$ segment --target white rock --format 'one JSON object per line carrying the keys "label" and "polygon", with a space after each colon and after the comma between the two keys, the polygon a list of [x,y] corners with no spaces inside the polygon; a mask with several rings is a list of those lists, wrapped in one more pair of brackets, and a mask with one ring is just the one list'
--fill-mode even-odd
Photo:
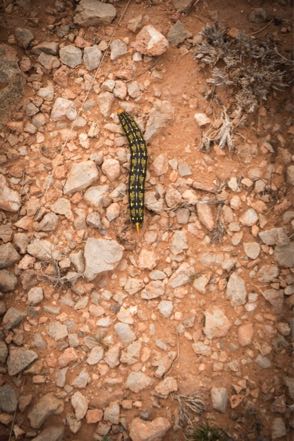
{"label": "white rock", "polygon": [[157,100],[155,103],[149,114],[149,118],[148,118],[144,135],[144,139],[148,142],[156,135],[159,133],[162,128],[164,128],[173,117],[173,108],[168,101],[163,101]]}
{"label": "white rock", "polygon": [[94,161],[89,160],[84,162],[76,163],[73,165],[69,173],[63,190],[65,194],[69,194],[85,189],[89,186],[96,181],[99,175],[98,170]]}
{"label": "white rock", "polygon": [[163,417],[158,417],[151,421],[145,421],[140,418],[136,417],[131,421],[130,428],[130,436],[133,441],[161,441],[165,435],[171,427],[171,423],[167,418]]}
{"label": "white rock", "polygon": [[109,24],[113,21],[116,16],[116,10],[114,6],[110,4],[103,3],[97,0],[81,0],[78,5],[74,17],[74,23],[84,26],[94,26],[104,24]]}
{"label": "white rock", "polygon": [[21,206],[21,198],[19,194],[15,191],[9,188],[7,185],[5,177],[2,175],[0,175],[0,209],[10,212],[14,213],[18,212]]}
{"label": "white rock", "polygon": [[231,274],[231,275],[228,282],[226,292],[226,297],[230,299],[233,306],[237,306],[242,305],[246,303],[247,293],[245,283],[243,279],[239,276],[237,272],[235,272]]}
{"label": "white rock", "polygon": [[214,409],[219,411],[220,412],[225,413],[227,407],[228,399],[228,393],[226,388],[222,387],[212,387],[211,392],[211,396],[212,404]]}
{"label": "white rock", "polygon": [[123,41],[119,39],[115,39],[111,42],[110,46],[111,52],[110,57],[112,61],[113,61],[119,58],[124,55],[128,52],[127,44]]}
{"label": "white rock", "polygon": [[28,303],[31,305],[36,305],[40,303],[43,299],[43,289],[40,287],[34,287],[30,289],[28,293]]}
{"label": "white rock", "polygon": [[172,288],[177,288],[191,282],[192,278],[195,274],[195,270],[194,270],[193,266],[189,265],[188,263],[184,262],[179,267],[172,275],[169,280],[168,285]]}
{"label": "white rock", "polygon": [[210,123],[211,121],[209,117],[206,114],[202,113],[195,113],[194,116],[194,118],[197,123],[200,127],[202,127]]}
{"label": "white rock", "polygon": [[174,234],[172,239],[171,246],[171,252],[176,255],[181,253],[185,250],[188,249],[187,236],[185,231],[183,230],[176,230]]}
{"label": "white rock", "polygon": [[256,242],[244,242],[243,245],[245,253],[249,258],[254,260],[255,259],[259,256],[260,252],[261,249],[259,244]]}
{"label": "white rock", "polygon": [[150,386],[153,382],[153,380],[142,372],[131,372],[128,376],[126,383],[126,387],[132,391],[133,392],[137,393],[145,389]]}
{"label": "white rock", "polygon": [[50,206],[52,207],[50,207],[53,212],[60,215],[64,215],[67,219],[71,220],[73,216],[72,213],[71,208],[71,204],[69,200],[65,198],[59,198]]}
{"label": "white rock", "polygon": [[110,271],[114,269],[118,264],[122,258],[123,254],[123,247],[119,243],[114,240],[98,239],[92,238],[88,238],[86,242],[84,253],[86,269],[84,275],[88,281],[94,280],[97,275],[106,271]]}
{"label": "white rock", "polygon": [[240,221],[243,225],[248,226],[252,226],[256,224],[258,220],[258,216],[255,210],[251,208],[250,208],[240,217]]}
{"label": "white rock", "polygon": [[102,172],[106,175],[109,180],[112,181],[116,180],[120,175],[120,166],[119,161],[115,159],[110,158],[105,160],[104,161],[101,168],[102,168]]}
{"label": "white rock", "polygon": [[97,45],[92,45],[94,46],[84,48],[83,60],[88,70],[92,70],[96,69],[99,65],[102,57],[102,53],[100,49],[99,49]]}
{"label": "white rock", "polygon": [[111,108],[115,98],[114,97],[112,93],[108,92],[103,92],[98,95],[98,105],[101,113],[104,117],[108,117],[110,114]]}
{"label": "white rock", "polygon": [[61,62],[66,65],[72,68],[74,68],[80,64],[81,64],[82,58],[82,53],[81,49],[78,48],[73,45],[69,45],[62,47],[59,52]]}
{"label": "white rock", "polygon": [[81,392],[77,391],[78,392],[75,392],[71,398],[71,403],[74,409],[76,419],[79,420],[83,419],[87,412],[88,408],[88,400]]}
{"label": "white rock", "polygon": [[116,323],[114,327],[115,331],[119,338],[122,344],[127,345],[133,342],[136,338],[136,336],[129,325],[124,323]]}
{"label": "white rock", "polygon": [[214,228],[214,221],[212,212],[211,207],[207,204],[197,204],[197,214],[200,222],[210,231],[212,231]]}
{"label": "white rock", "polygon": [[211,339],[218,337],[222,337],[226,336],[231,326],[231,323],[224,313],[223,310],[217,307],[214,307],[210,310],[205,312],[205,323],[204,332],[207,337]]}
{"label": "white rock", "polygon": [[74,102],[68,99],[60,97],[58,97],[55,101],[52,110],[51,114],[51,118],[53,121],[57,121],[61,120],[66,117],[67,118],[72,121],[76,119],[77,115],[76,107],[75,106]]}
{"label": "white rock", "polygon": [[145,25],[142,29],[136,36],[136,40],[133,46],[135,50],[145,55],[154,56],[158,56],[163,54],[168,49],[169,45],[168,40],[158,31],[151,25]]}
{"label": "white rock", "polygon": [[158,308],[160,312],[165,318],[169,318],[172,313],[173,309],[173,304],[171,301],[163,300],[159,302]]}

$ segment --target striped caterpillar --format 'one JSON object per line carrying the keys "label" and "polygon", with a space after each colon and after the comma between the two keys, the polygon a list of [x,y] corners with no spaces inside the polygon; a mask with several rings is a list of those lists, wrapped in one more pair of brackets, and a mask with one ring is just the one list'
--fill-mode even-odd
{"label": "striped caterpillar", "polygon": [[141,131],[132,117],[126,111],[119,111],[118,115],[120,122],[128,140],[131,156],[129,179],[129,205],[131,222],[135,224],[137,231],[141,230],[144,218],[144,186],[146,174],[147,160],[147,147]]}

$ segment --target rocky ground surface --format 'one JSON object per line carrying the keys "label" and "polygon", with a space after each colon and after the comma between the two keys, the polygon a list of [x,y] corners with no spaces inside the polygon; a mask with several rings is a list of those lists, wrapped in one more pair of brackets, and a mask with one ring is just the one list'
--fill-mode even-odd
{"label": "rocky ground surface", "polygon": [[[6,0],[2,12],[0,86],[2,123],[0,135],[0,313],[2,317],[0,348],[0,439],[46,441],[75,440],[102,440],[106,434],[112,440],[155,441],[182,441],[184,431],[178,403],[186,396],[198,393],[205,411],[196,419],[215,423],[229,432],[234,440],[290,440],[293,418],[294,378],[291,369],[291,339],[293,335],[294,273],[293,210],[291,203],[294,181],[293,153],[289,148],[294,131],[290,116],[293,108],[290,92],[276,92],[240,132],[235,154],[215,147],[209,154],[198,149],[203,129],[215,119],[212,104],[207,98],[206,75],[192,55],[204,24],[220,20],[230,27],[263,36],[269,32],[284,48],[291,42],[290,7],[286,1],[268,2],[264,10],[258,2],[227,2],[225,9],[222,1],[200,2],[190,11],[188,0],[104,3],[82,0],[76,5],[69,1]],[[127,193],[129,151],[115,112],[119,106],[133,114],[148,140],[149,163],[146,184],[146,214],[143,230],[137,235],[128,220]],[[6,105],[16,102],[8,119]]]}

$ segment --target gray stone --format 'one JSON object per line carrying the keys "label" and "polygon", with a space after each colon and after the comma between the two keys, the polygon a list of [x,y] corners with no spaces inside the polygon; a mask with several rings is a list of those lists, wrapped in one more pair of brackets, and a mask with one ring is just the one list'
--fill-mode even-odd
{"label": "gray stone", "polygon": [[127,376],[126,387],[129,389],[133,392],[137,393],[140,392],[148,387],[152,385],[153,381],[150,377],[141,372],[132,372]]}
{"label": "gray stone", "polygon": [[171,45],[176,46],[182,43],[188,38],[192,35],[185,27],[182,22],[178,20],[170,29],[167,35],[168,40]]}
{"label": "gray stone", "polygon": [[97,167],[94,161],[89,160],[78,163],[75,163],[72,167],[69,173],[63,190],[64,194],[71,194],[85,189],[97,180],[99,175]]}
{"label": "gray stone", "polygon": [[0,245],[0,269],[5,268],[11,265],[20,260],[20,256],[11,243],[5,243],[7,244]]}
{"label": "gray stone", "polygon": [[168,41],[163,34],[162,34],[156,29],[151,25],[145,25],[137,35],[133,46],[135,50],[145,55],[152,56],[157,56],[161,55],[166,52],[169,46],[169,42]]}
{"label": "gray stone", "polygon": [[[2,56],[0,60],[0,121],[7,118],[7,113],[12,106],[18,102],[23,93],[23,89],[25,82],[24,77],[16,61],[11,60]],[[3,184],[0,177],[0,208],[5,210],[7,208],[1,206],[1,202],[3,190]],[[12,200],[12,206],[14,206],[13,198]],[[19,208],[16,210],[17,212]]]}
{"label": "gray stone", "polygon": [[287,429],[283,418],[281,417],[274,417],[272,421],[271,434],[271,436],[272,440],[279,439],[287,435]]}
{"label": "gray stone", "polygon": [[208,204],[197,204],[197,214],[200,222],[210,231],[212,231],[214,228],[214,223],[213,214],[211,208]]}
{"label": "gray stone", "polygon": [[159,383],[155,388],[156,393],[160,395],[162,397],[166,398],[168,397],[170,393],[175,392],[178,390],[178,386],[177,381],[174,377],[167,377]]}
{"label": "gray stone", "polygon": [[98,363],[102,360],[104,353],[104,351],[102,347],[97,345],[92,348],[86,361],[88,365],[94,365]]}
{"label": "gray stone", "polygon": [[179,267],[172,275],[169,280],[168,285],[172,288],[177,288],[186,284],[192,281],[192,277],[195,275],[195,271],[193,267],[194,266],[189,265],[188,263],[184,262]]}
{"label": "gray stone", "polygon": [[119,362],[120,356],[120,344],[117,344],[113,345],[109,348],[104,357],[104,360],[110,368],[114,368],[118,366],[121,363]]}
{"label": "gray stone", "polygon": [[113,103],[115,99],[112,93],[106,91],[99,94],[97,99],[98,101],[98,105],[101,113],[104,117],[108,117],[110,114],[111,108]]}
{"label": "gray stone", "polygon": [[112,424],[119,424],[120,418],[120,407],[118,403],[119,402],[111,402],[104,410],[104,414],[103,416],[104,420],[109,422]]}
{"label": "gray stone", "polygon": [[52,207],[50,207],[53,212],[60,215],[64,215],[67,219],[72,220],[73,215],[72,214],[71,208],[71,204],[69,200],[65,198],[59,198],[50,206]]}
{"label": "gray stone", "polygon": [[281,312],[283,307],[284,297],[283,290],[269,289],[262,291],[262,293],[263,297],[272,305],[276,312]]}
{"label": "gray stone", "polygon": [[14,328],[20,324],[26,316],[26,312],[13,307],[10,307],[5,314],[2,321],[2,324],[6,330],[10,330]]}
{"label": "gray stone", "polygon": [[142,290],[144,286],[144,284],[143,280],[135,278],[129,277],[126,282],[124,289],[128,294],[133,295]]}
{"label": "gray stone", "polygon": [[78,388],[78,389],[82,389],[84,388],[90,383],[91,379],[91,378],[88,372],[84,369],[81,370],[81,371],[76,377],[71,384],[73,385],[71,386]]}
{"label": "gray stone", "polygon": [[76,9],[74,17],[74,23],[84,26],[94,26],[104,24],[109,24],[113,21],[116,16],[116,10],[114,6],[110,4],[103,3],[99,1],[95,0],[81,0]]}
{"label": "gray stone", "polygon": [[58,220],[58,216],[54,213],[51,212],[46,214],[38,225],[37,229],[40,231],[53,231],[57,228]]}
{"label": "gray stone", "polygon": [[98,185],[100,186],[95,186],[88,188],[84,194],[84,199],[91,205],[96,208],[101,208],[103,207],[105,198],[109,195],[109,186],[107,185]]}
{"label": "gray stone", "polygon": [[226,297],[230,299],[232,305],[235,306],[243,305],[246,303],[247,293],[247,292],[244,280],[239,276],[237,272],[235,272],[231,274],[231,275],[228,282],[226,292]]}
{"label": "gray stone", "polygon": [[257,258],[259,256],[260,252],[261,249],[259,244],[256,242],[244,242],[243,245],[246,256],[253,260]]}
{"label": "gray stone", "polygon": [[48,335],[56,341],[63,339],[66,337],[67,337],[68,333],[66,325],[62,324],[61,323],[57,321],[52,321],[48,326]]}
{"label": "gray stone", "polygon": [[3,293],[13,291],[16,287],[17,283],[17,279],[14,274],[4,269],[5,270],[0,270],[0,291],[5,292]]}
{"label": "gray stone", "polygon": [[294,184],[294,166],[293,164],[287,167],[286,175],[287,183],[293,186]]}
{"label": "gray stone", "polygon": [[258,365],[258,366],[264,369],[270,368],[272,365],[272,364],[269,358],[260,354],[255,358],[256,365],[257,363]]}
{"label": "gray stone", "polygon": [[114,325],[114,329],[119,339],[123,345],[127,345],[131,343],[136,339],[136,335],[135,334],[129,325],[124,323],[117,323]]}
{"label": "gray stone", "polygon": [[156,255],[154,251],[143,248],[142,248],[140,253],[139,256],[138,263],[138,267],[141,269],[147,269],[151,270],[156,266],[157,260]]}
{"label": "gray stone", "polygon": [[294,240],[287,245],[285,246],[278,246],[276,247],[274,252],[274,256],[278,264],[283,267],[290,268],[294,266]]}
{"label": "gray stone", "polygon": [[156,281],[152,281],[148,284],[145,287],[141,292],[141,298],[145,300],[152,300],[161,296],[165,293],[165,285],[162,281],[158,280],[154,280]]}
{"label": "gray stone", "polygon": [[185,12],[193,5],[194,1],[195,0],[173,0],[174,7],[180,12]]}
{"label": "gray stone", "polygon": [[139,83],[136,81],[130,81],[127,85],[127,91],[129,96],[134,99],[139,98],[141,95],[141,91]]}
{"label": "gray stone", "polygon": [[[4,176],[0,174],[0,209],[10,212],[15,213],[20,209],[21,205],[21,198],[18,192],[15,191],[9,188],[6,182],[6,180]],[[0,71],[0,87],[1,85],[1,70]],[[1,115],[1,106],[0,108],[0,117]],[[1,93],[0,96],[1,98]],[[0,67],[1,68],[1,64]]]}
{"label": "gray stone", "polygon": [[46,240],[39,239],[35,239],[28,245],[27,249],[28,253],[40,260],[43,261],[50,261],[54,258],[57,257],[53,244]]}
{"label": "gray stone", "polygon": [[43,52],[50,55],[57,55],[58,53],[58,49],[59,45],[58,42],[49,41],[45,41],[40,43],[39,44],[34,46],[31,51],[32,51],[32,53],[36,55],[40,55],[41,52]]}
{"label": "gray stone", "polygon": [[91,281],[94,280],[97,275],[107,271],[111,271],[118,265],[121,260],[123,256],[123,247],[119,243],[114,240],[98,239],[92,238],[88,238],[86,242],[85,247],[84,253],[86,269],[84,274],[87,280]]}
{"label": "gray stone", "polygon": [[16,411],[18,402],[17,394],[15,390],[11,385],[7,384],[6,384],[0,387],[0,410],[3,412],[12,413]]}
{"label": "gray stone", "polygon": [[250,209],[246,210],[240,218],[240,221],[243,225],[248,226],[252,226],[256,224],[258,220],[258,216],[256,212],[253,208],[248,208]]}
{"label": "gray stone", "polygon": [[172,426],[170,422],[167,418],[163,417],[157,417],[151,421],[147,421],[137,417],[131,421],[130,426],[130,436],[133,441],[159,441],[163,439],[165,435]]}
{"label": "gray stone", "polygon": [[71,403],[73,407],[75,412],[75,416],[78,421],[82,419],[83,419],[87,412],[88,408],[88,400],[81,392],[77,391],[78,392],[75,392],[71,398]]}
{"label": "gray stone", "polygon": [[285,229],[281,227],[282,228],[273,228],[269,230],[265,230],[259,233],[259,237],[262,241],[264,243],[267,245],[271,246],[275,245],[282,246],[288,245],[289,241],[287,234]]}
{"label": "gray stone", "polygon": [[284,377],[284,382],[287,387],[288,391],[289,394],[292,400],[294,400],[294,377],[286,377],[288,376]]}
{"label": "gray stone", "polygon": [[171,301],[163,300],[159,302],[158,308],[160,312],[165,318],[169,318],[172,313],[173,309],[173,304]]}
{"label": "gray stone", "polygon": [[144,137],[148,143],[153,137],[159,133],[162,128],[164,128],[173,117],[173,108],[168,101],[163,101],[158,100],[155,103],[149,114],[146,126]]}
{"label": "gray stone", "polygon": [[202,275],[194,279],[193,286],[197,291],[203,294],[207,293],[206,292],[206,287],[208,284],[210,280],[211,276],[210,274],[202,274]]}
{"label": "gray stone", "polygon": [[74,68],[80,64],[81,64],[82,60],[82,53],[81,49],[72,45],[68,45],[63,47],[62,47],[59,52],[60,59],[62,63],[72,68]]}
{"label": "gray stone", "polygon": [[52,83],[50,83],[45,87],[43,87],[38,90],[37,95],[42,98],[46,101],[53,101],[54,95],[54,87]]}
{"label": "gray stone", "polygon": [[114,181],[119,177],[120,173],[120,165],[118,160],[111,158],[105,160],[104,161],[101,168],[103,173],[105,174],[110,181]]}
{"label": "gray stone", "polygon": [[69,119],[71,121],[75,120],[77,116],[77,111],[74,102],[68,99],[60,97],[59,97],[55,100],[51,113],[51,118],[53,121],[57,121],[61,120],[65,118]]}
{"label": "gray stone", "polygon": [[196,342],[192,344],[192,347],[194,351],[197,355],[206,356],[210,356],[211,354],[211,350],[210,346],[207,345],[201,342]]}
{"label": "gray stone", "polygon": [[205,126],[211,122],[210,118],[204,113],[195,113],[194,116],[194,118],[199,127],[201,127]]}
{"label": "gray stone", "polygon": [[110,56],[111,60],[115,60],[126,54],[128,50],[127,45],[125,42],[119,39],[115,39],[111,42],[110,46],[111,52]]}
{"label": "gray stone", "polygon": [[80,273],[84,272],[85,266],[84,258],[82,250],[80,250],[76,252],[70,254],[70,260],[73,265],[74,265],[76,270]]}
{"label": "gray stone", "polygon": [[251,10],[248,17],[249,21],[252,23],[260,24],[265,22],[269,20],[268,14],[264,8],[255,8]]}
{"label": "gray stone", "polygon": [[129,365],[131,365],[136,364],[140,356],[142,345],[142,343],[138,340],[130,344],[122,353],[120,358],[120,362]]}
{"label": "gray stone", "polygon": [[156,192],[152,191],[147,191],[145,194],[145,207],[149,210],[156,213],[161,213],[163,209],[163,198],[159,197]]}
{"label": "gray stone", "polygon": [[50,426],[41,431],[39,435],[38,436],[33,438],[32,441],[63,441],[64,433],[64,427],[60,426]]}
{"label": "gray stone", "polygon": [[55,397],[55,395],[51,393],[47,393],[41,397],[28,414],[28,418],[30,422],[31,428],[39,429],[44,423],[51,415],[58,415],[62,413],[64,409],[64,405],[63,401]]}
{"label": "gray stone", "polygon": [[92,45],[94,46],[84,48],[83,60],[88,70],[92,70],[97,69],[100,63],[102,57],[102,53],[100,49],[99,49],[97,45]]}
{"label": "gray stone", "polygon": [[136,33],[142,26],[143,24],[143,15],[139,15],[130,19],[128,22],[127,28],[132,32]]}
{"label": "gray stone", "polygon": [[257,274],[257,278],[259,282],[266,283],[272,282],[273,281],[278,277],[279,273],[279,269],[277,266],[273,265],[263,265],[259,270]]}
{"label": "gray stone", "polygon": [[222,387],[212,387],[211,390],[211,395],[212,405],[214,409],[220,412],[225,413],[226,411],[228,400],[228,393],[226,388]]}
{"label": "gray stone", "polygon": [[231,327],[231,323],[224,313],[223,310],[217,307],[214,307],[210,310],[205,312],[205,321],[204,334],[210,339],[226,336],[228,332]]}
{"label": "gray stone", "polygon": [[99,229],[102,227],[101,221],[99,213],[95,212],[90,212],[92,213],[89,213],[86,219],[87,225],[94,228]]}
{"label": "gray stone", "polygon": [[45,69],[49,71],[53,69],[56,69],[61,66],[59,65],[61,64],[57,56],[50,55],[43,52],[41,52],[37,60]]}
{"label": "gray stone", "polygon": [[[168,157],[164,154],[158,154],[160,155],[156,156],[152,164],[152,168],[156,176],[161,176],[165,174],[168,170]],[[176,191],[178,190],[170,189],[170,191]]]}
{"label": "gray stone", "polygon": [[33,41],[34,37],[33,33],[28,29],[19,27],[15,29],[15,36],[16,40],[20,47],[27,49],[32,41]]}
{"label": "gray stone", "polygon": [[186,232],[183,230],[178,230],[174,232],[171,243],[171,252],[176,255],[181,253],[185,250],[188,249],[187,236]]}
{"label": "gray stone", "polygon": [[10,347],[10,349],[7,363],[8,371],[8,375],[12,376],[16,375],[32,364],[38,357],[37,353],[31,350],[21,347]]}
{"label": "gray stone", "polygon": [[44,295],[43,294],[43,288],[39,287],[34,287],[30,289],[28,293],[28,303],[31,305],[36,305],[40,303],[43,299]]}
{"label": "gray stone", "polygon": [[65,385],[66,381],[66,377],[68,369],[68,367],[65,367],[65,368],[57,370],[55,376],[55,382],[57,387],[63,388]]}
{"label": "gray stone", "polygon": [[4,341],[0,340],[0,363],[3,364],[5,363],[8,355],[8,349],[6,343]]}

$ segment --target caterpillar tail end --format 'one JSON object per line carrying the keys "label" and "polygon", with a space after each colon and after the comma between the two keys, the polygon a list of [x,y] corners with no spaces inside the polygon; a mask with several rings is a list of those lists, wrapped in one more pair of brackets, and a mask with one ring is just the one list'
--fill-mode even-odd
{"label": "caterpillar tail end", "polygon": [[139,223],[135,223],[135,225],[137,233],[139,233],[141,229],[141,224]]}
{"label": "caterpillar tail end", "polygon": [[123,108],[119,108],[116,110],[117,114],[120,114],[124,112],[124,109]]}

